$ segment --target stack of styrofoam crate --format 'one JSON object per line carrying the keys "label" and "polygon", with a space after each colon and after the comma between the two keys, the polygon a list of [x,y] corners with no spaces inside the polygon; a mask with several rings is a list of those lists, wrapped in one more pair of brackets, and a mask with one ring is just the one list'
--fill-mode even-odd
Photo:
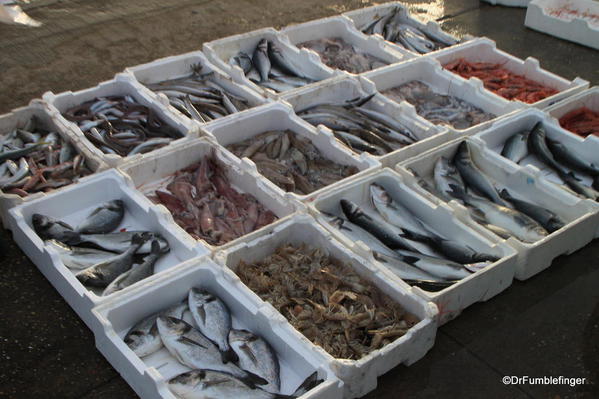
{"label": "stack of styrofoam crate", "polygon": [[[175,56],[132,67],[93,88],[73,93],[45,94],[42,101],[33,101],[29,106],[0,117],[0,134],[15,128],[32,115],[73,143],[96,173],[55,192],[32,195],[23,199],[0,192],[1,217],[20,247],[94,332],[98,348],[142,398],[175,398],[166,385],[169,378],[185,370],[165,349],[140,359],[122,340],[127,332],[137,321],[182,300],[191,287],[205,287],[221,298],[231,310],[234,328],[246,328],[264,337],[278,353],[281,366],[282,393],[288,394],[314,370],[325,381],[301,398],[351,398],[363,395],[376,387],[377,377],[399,364],[408,365],[420,359],[433,345],[437,326],[457,317],[468,305],[489,299],[510,286],[513,278],[526,279],[548,267],[556,256],[574,251],[599,235],[599,206],[560,187],[554,176],[538,164],[516,165],[497,154],[506,138],[542,119],[549,135],[565,141],[584,159],[593,160],[597,138],[582,139],[559,128],[557,122],[538,109],[563,100],[547,109],[555,118],[582,104],[597,108],[597,89],[577,94],[589,84],[579,78],[569,82],[540,68],[536,59],[521,60],[497,49],[493,41],[486,39],[469,40],[421,57],[381,38],[360,33],[363,27],[398,6],[405,21],[438,36],[453,39],[435,22],[421,23],[412,18],[401,3],[389,3],[276,30],[267,28],[206,43],[200,51]],[[280,245],[302,243],[316,246],[344,262],[421,320],[407,334],[358,360],[336,359],[295,330],[283,315],[244,285],[236,274],[239,261],[260,261]],[[368,247],[332,227],[323,212],[341,215],[339,200],[346,197],[363,207],[369,206],[369,187],[373,182],[382,185],[391,196],[440,235],[457,238],[477,250],[495,255],[498,261],[437,293],[408,285],[374,256]],[[127,212],[121,226],[127,230],[151,230],[159,233],[169,241],[170,252],[159,260],[154,275],[107,297],[84,287],[62,261],[55,248],[42,241],[33,230],[31,215],[42,213],[75,225],[100,203],[117,198],[124,200]],[[278,217],[277,221],[219,247],[194,238],[178,225],[166,207],[154,204],[148,196],[167,183],[172,175],[211,154],[221,163],[234,189],[250,194]],[[510,188],[517,197],[531,199],[562,217],[567,226],[532,244],[496,236],[474,221],[462,204],[452,200],[447,204],[419,186],[418,177],[429,181],[438,156],[451,156],[462,140],[469,141],[475,163],[501,186]],[[92,98],[124,94],[153,109],[160,118],[186,136],[150,153],[123,157],[103,153],[88,141],[82,131],[61,113]],[[267,131],[288,129],[308,140],[327,158],[341,164],[355,166],[360,172],[304,196],[286,192],[262,175],[252,160],[235,156],[226,147]],[[420,141],[382,156],[355,153],[336,139],[330,129],[305,122],[294,113],[317,103],[339,103],[373,94],[364,107],[384,114],[406,125]],[[210,79],[248,101],[251,108],[204,124],[190,120],[170,105],[164,94],[151,92],[145,85],[186,76],[197,62],[212,74]],[[415,80],[426,82],[438,93],[456,96],[498,116],[494,119],[462,130],[433,124],[417,114],[413,106],[404,101],[397,103],[379,92]],[[508,69],[557,89],[560,93],[531,105],[504,99],[486,90],[478,79],[462,79],[441,66],[460,57],[473,61],[504,63]],[[264,89],[248,79],[241,69],[228,61],[242,50],[251,56],[261,38],[274,42],[289,61],[300,66],[316,82],[280,94]],[[315,52],[295,46],[303,41],[337,36],[391,65],[356,75],[326,67]]]}

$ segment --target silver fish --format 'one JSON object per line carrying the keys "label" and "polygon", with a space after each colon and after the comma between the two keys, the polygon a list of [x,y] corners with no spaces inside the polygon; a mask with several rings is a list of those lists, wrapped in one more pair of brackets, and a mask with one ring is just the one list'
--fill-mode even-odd
{"label": "silver fish", "polygon": [[108,251],[121,253],[127,250],[130,246],[131,241],[134,235],[139,234],[144,234],[148,237],[148,241],[146,242],[138,249],[137,254],[146,254],[151,252],[151,240],[158,240],[162,252],[169,250],[169,244],[160,234],[144,231],[125,231],[106,234],[81,234],[74,232],[65,232],[65,242],[71,245],[78,245],[82,243],[90,243],[95,245]]}
{"label": "silver fish", "polygon": [[325,216],[330,224],[344,234],[346,234],[355,241],[361,241],[369,248],[373,251],[377,251],[377,252],[392,256],[394,252],[377,239],[377,238],[357,225],[350,222],[350,221],[338,216],[324,212],[322,212]]}
{"label": "silver fish", "polygon": [[137,356],[142,357],[147,356],[159,350],[163,345],[159,335],[156,323],[157,314],[154,314],[141,320],[132,327],[127,333],[124,339],[124,341],[128,346]]}
{"label": "silver fish", "polygon": [[552,168],[561,175],[566,175],[568,172],[561,165],[557,163],[548,147],[546,139],[546,133],[541,121],[536,123],[531,132],[528,139],[528,147],[531,153],[532,153],[541,161],[546,165]]}
{"label": "silver fish", "polygon": [[575,192],[583,196],[583,197],[591,199],[595,201],[599,200],[599,192],[590,187],[585,186],[584,184],[580,183],[578,178],[574,174],[573,172],[563,173],[558,173],[561,179]]}
{"label": "silver fish", "polygon": [[599,168],[594,163],[583,160],[569,149],[562,143],[558,141],[547,138],[548,147],[556,159],[564,163],[570,167],[578,170],[593,176],[599,175]]}
{"label": "silver fish", "polygon": [[268,41],[263,38],[259,42],[253,54],[252,59],[253,64],[260,76],[261,82],[267,81],[271,67],[271,63],[268,54]]}
{"label": "silver fish", "polygon": [[426,255],[403,250],[397,250],[398,257],[403,261],[442,279],[449,280],[458,280],[469,276],[472,273],[469,271],[460,264],[447,260]]}
{"label": "silver fish", "polygon": [[412,266],[401,259],[397,254],[391,255],[380,253],[376,251],[373,251],[373,255],[376,260],[388,268],[392,272],[404,280],[423,281],[445,281],[445,279],[429,273],[419,268]]}
{"label": "silver fish", "polygon": [[370,193],[371,200],[375,208],[383,218],[387,222],[400,228],[408,228],[421,234],[429,234],[429,230],[425,228],[421,221],[415,217],[413,215],[409,210],[392,198],[382,186],[376,183],[372,183],[370,186]]}
{"label": "silver fish", "polygon": [[124,217],[125,209],[124,202],[121,200],[112,200],[101,205],[93,211],[91,213],[85,220],[80,223],[76,230],[82,234],[104,234],[109,233],[118,227]]}
{"label": "silver fish", "polygon": [[268,384],[260,387],[270,392],[278,392],[280,389],[280,365],[276,354],[273,348],[262,338],[246,330],[238,330],[232,329],[229,333],[228,339],[232,348],[238,356],[239,362],[239,366],[243,369],[251,372],[267,380]]}
{"label": "silver fish", "polygon": [[[440,157],[436,162],[434,168],[433,177],[437,191],[441,198],[447,201],[458,198],[465,195],[465,185],[460,175],[455,166],[449,163],[448,159],[444,157]],[[453,191],[458,191],[457,194]]]}
{"label": "silver fish", "polygon": [[551,233],[565,226],[565,222],[557,215],[549,210],[540,206],[514,197],[509,193],[507,189],[503,189],[500,194],[504,199],[514,205],[515,209],[527,215],[536,221],[550,233]]}
{"label": "silver fish", "polygon": [[519,163],[522,159],[526,157],[528,153],[527,146],[528,139],[530,132],[529,130],[525,130],[511,136],[505,143],[501,153],[501,155],[511,160],[516,163]]}
{"label": "silver fish", "polygon": [[82,270],[88,268],[115,256],[115,253],[91,248],[77,247],[71,247],[57,240],[48,240],[44,244],[54,249],[59,255],[61,260],[65,266],[69,268]]}

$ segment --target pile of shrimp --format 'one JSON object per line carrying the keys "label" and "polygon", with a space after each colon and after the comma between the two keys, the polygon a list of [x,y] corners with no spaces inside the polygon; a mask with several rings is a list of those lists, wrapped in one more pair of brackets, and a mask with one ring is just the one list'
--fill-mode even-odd
{"label": "pile of shrimp", "polygon": [[564,128],[583,137],[593,134],[599,136],[599,112],[594,111],[586,107],[582,107],[569,112],[559,119],[560,125]]}

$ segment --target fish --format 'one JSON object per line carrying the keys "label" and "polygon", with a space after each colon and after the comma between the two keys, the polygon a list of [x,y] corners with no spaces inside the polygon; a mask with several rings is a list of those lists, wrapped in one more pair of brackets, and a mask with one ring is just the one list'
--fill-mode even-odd
{"label": "fish", "polygon": [[151,242],[151,253],[145,257],[142,264],[133,267],[119,276],[109,284],[101,295],[106,296],[123,289],[138,282],[148,277],[154,273],[154,265],[159,258],[165,254],[161,252],[159,243],[156,239]]}
{"label": "fish", "polygon": [[551,211],[538,205],[513,197],[506,188],[500,191],[500,194],[504,199],[514,205],[515,209],[525,214],[533,219],[541,225],[547,232],[552,233],[564,227],[566,223],[557,215]]}
{"label": "fish", "polygon": [[254,66],[260,75],[261,82],[269,80],[269,75],[271,68],[271,62],[268,55],[268,41],[263,38],[259,42],[253,54],[252,58],[252,62]]}
{"label": "fish", "polygon": [[575,192],[583,196],[583,197],[591,199],[595,201],[599,200],[599,192],[590,187],[585,186],[585,185],[580,183],[578,178],[574,174],[573,172],[561,173],[558,172],[558,174],[563,181]]}
{"label": "fish", "polygon": [[263,389],[270,392],[279,392],[280,388],[280,366],[275,350],[262,338],[249,331],[232,329],[229,333],[228,337],[231,347],[235,352],[239,360],[239,367],[261,377],[268,381],[268,384],[261,387]]}
{"label": "fish", "polygon": [[[447,201],[454,199],[458,199],[465,195],[465,184],[455,165],[449,163],[449,160],[445,157],[439,157],[435,163],[433,174],[433,177],[437,191],[441,198]],[[458,194],[454,194],[454,190],[458,190]]]}
{"label": "fish", "polygon": [[346,199],[341,199],[340,202],[341,207],[345,215],[349,220],[365,230],[381,241],[383,244],[392,249],[405,249],[418,252],[408,241],[401,237],[399,233],[383,222],[375,219],[370,215],[366,213],[356,204]]}
{"label": "fish", "polygon": [[260,399],[292,399],[296,397],[268,392],[250,385],[229,373],[214,370],[204,369],[196,369],[178,375],[168,380],[168,388],[179,397],[183,399],[229,398]]}
{"label": "fish", "polygon": [[139,358],[147,356],[157,351],[163,347],[162,341],[159,335],[156,323],[156,320],[159,314],[153,314],[136,323],[127,333],[124,338],[125,343]]}
{"label": "fish", "polygon": [[23,157],[27,156],[33,152],[38,150],[47,144],[44,142],[38,142],[38,143],[22,148],[8,151],[4,151],[0,153],[0,163],[8,160],[12,160],[19,159]]}
{"label": "fish", "polygon": [[133,258],[138,249],[148,240],[148,236],[138,235],[137,234],[132,237],[130,247],[124,252],[109,259],[77,273],[75,277],[84,285],[103,288],[107,286],[120,275],[130,269],[133,263]]}
{"label": "fish", "polygon": [[535,155],[539,160],[551,168],[553,168],[560,176],[569,174],[567,170],[557,163],[548,147],[546,139],[546,133],[542,122],[538,121],[534,126],[528,138],[528,147],[531,153]]}
{"label": "fish", "polygon": [[448,281],[445,279],[429,273],[417,267],[411,265],[402,260],[395,252],[393,255],[383,254],[373,250],[373,258],[388,268],[392,272],[404,280],[419,281],[435,281],[433,282]]}
{"label": "fish", "polygon": [[315,371],[306,378],[298,387],[294,392],[292,396],[298,397],[308,392],[315,387],[324,381],[324,379],[318,379],[318,373]]}
{"label": "fish", "polygon": [[54,239],[64,243],[72,232],[73,234],[73,228],[66,223],[48,216],[36,213],[32,215],[32,223],[35,233],[43,240],[49,240]]}
{"label": "fish", "polygon": [[387,222],[402,229],[408,228],[421,234],[427,235],[429,231],[420,220],[413,215],[413,213],[398,202],[394,200],[382,186],[376,183],[372,183],[369,188],[370,190],[370,197],[374,207],[383,218]]}
{"label": "fish", "polygon": [[516,163],[518,163],[528,155],[528,138],[531,130],[523,130],[513,135],[506,141],[502,150],[501,155],[510,160]]}
{"label": "fish", "polygon": [[579,157],[569,149],[561,142],[547,138],[546,141],[548,147],[555,159],[560,161],[572,168],[588,174],[592,176],[599,176],[599,169],[593,162],[589,162]]}
{"label": "fish", "polygon": [[[469,147],[467,141],[462,141],[459,146],[454,158],[454,163],[462,178],[467,184],[478,192],[497,204],[506,207],[507,205],[505,201],[501,198],[493,184],[477,167],[472,160]],[[451,187],[458,189],[456,185]]]}
{"label": "fish", "polygon": [[262,378],[240,368],[231,362],[224,363],[222,358],[221,353],[216,345],[199,331],[183,320],[171,317],[159,315],[157,318],[157,326],[162,342],[167,349],[180,363],[193,369],[209,369],[229,373],[241,380],[246,384],[251,386],[260,385],[266,385],[267,381]]}
{"label": "fish", "polygon": [[109,233],[118,227],[124,217],[125,209],[124,202],[121,200],[113,200],[104,203],[92,211],[88,217],[79,224],[76,229],[77,232],[83,234],[104,234]]}
{"label": "fish", "polygon": [[396,250],[399,259],[420,269],[432,275],[445,280],[458,280],[470,276],[471,272],[462,265],[452,261],[404,250]]}
{"label": "fish", "polygon": [[169,250],[169,244],[160,234],[146,231],[126,231],[103,234],[82,234],[72,231],[67,231],[64,242],[71,245],[88,244],[93,244],[107,251],[119,253],[122,253],[129,249],[133,236],[138,235],[146,236],[149,239],[137,250],[137,254],[147,254],[151,252],[151,241],[157,240],[163,253]]}
{"label": "fish", "polygon": [[189,291],[188,298],[188,304],[194,320],[202,333],[209,339],[216,343],[223,354],[223,361],[236,361],[237,357],[235,353],[230,347],[228,338],[232,323],[230,313],[225,303],[219,298],[205,290],[197,288],[193,288]]}
{"label": "fish", "polygon": [[361,241],[370,249],[386,255],[393,256],[394,252],[380,241],[374,236],[360,227],[343,218],[326,212],[322,212],[329,223],[341,232],[350,236],[355,241]]}
{"label": "fish", "polygon": [[115,253],[91,248],[79,247],[71,247],[57,240],[52,239],[45,241],[45,245],[53,249],[58,253],[63,264],[68,268],[82,270],[104,261],[115,256]]}

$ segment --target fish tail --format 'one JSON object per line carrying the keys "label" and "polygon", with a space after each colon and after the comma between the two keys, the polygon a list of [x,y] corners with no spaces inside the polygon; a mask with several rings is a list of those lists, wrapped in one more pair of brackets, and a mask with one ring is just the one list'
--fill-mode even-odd
{"label": "fish tail", "polygon": [[261,377],[255,374],[245,370],[246,376],[240,379],[250,387],[252,388],[256,388],[256,386],[267,385],[268,381]]}

